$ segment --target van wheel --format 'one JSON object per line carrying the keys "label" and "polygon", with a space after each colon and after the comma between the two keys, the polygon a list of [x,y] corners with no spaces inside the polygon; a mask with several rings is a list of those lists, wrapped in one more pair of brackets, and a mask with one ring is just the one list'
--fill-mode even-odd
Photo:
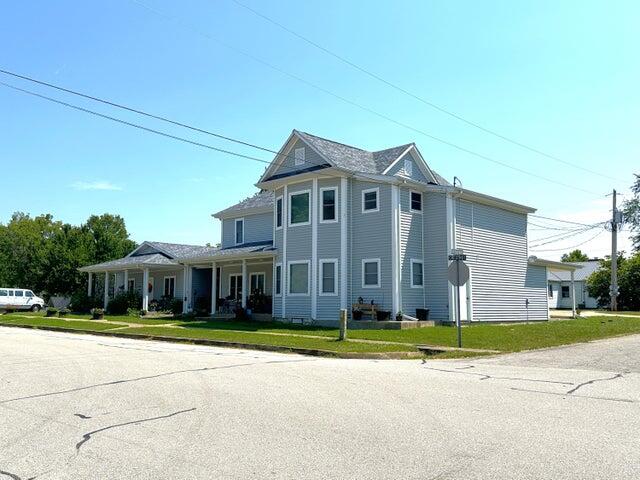
{"label": "van wheel", "polygon": [[31,306],[31,310],[32,312],[36,312],[40,311],[41,308],[40,305],[36,305],[38,304]]}

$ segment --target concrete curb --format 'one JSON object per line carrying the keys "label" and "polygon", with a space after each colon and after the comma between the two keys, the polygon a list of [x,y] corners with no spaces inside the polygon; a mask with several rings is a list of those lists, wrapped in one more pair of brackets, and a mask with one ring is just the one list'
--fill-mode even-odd
{"label": "concrete curb", "polygon": [[143,335],[113,332],[109,330],[99,331],[48,326],[9,324],[0,323],[0,327],[11,327],[50,331],[70,333],[76,333],[133,339],[174,343],[189,344],[258,350],[286,353],[293,353],[311,356],[350,359],[418,359],[425,358],[425,354],[419,351],[411,352],[338,352],[327,350],[279,346],[273,345],[251,344],[218,340],[148,335]]}

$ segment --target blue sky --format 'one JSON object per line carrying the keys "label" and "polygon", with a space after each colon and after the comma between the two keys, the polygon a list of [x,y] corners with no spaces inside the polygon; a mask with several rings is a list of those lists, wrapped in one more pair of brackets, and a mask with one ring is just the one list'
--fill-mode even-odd
{"label": "blue sky", "polygon": [[[242,1],[279,22],[415,94],[489,128],[565,160],[616,177],[618,181],[585,172],[506,143],[432,109],[360,73],[244,9],[231,0],[175,2],[155,0],[115,0],[111,2],[9,2],[0,18],[1,67],[102,97],[277,150],[293,128],[372,150],[415,141],[431,167],[449,179],[457,175],[465,187],[536,207],[539,214],[590,223],[606,219],[610,206],[605,194],[615,187],[626,193],[639,164],[640,64],[637,60],[640,12],[639,2],[346,2],[330,0],[307,2],[272,2]],[[0,222],[6,222],[16,209],[36,215],[49,212],[65,222],[80,223],[93,213],[122,214],[135,241],[158,240],[200,244],[219,241],[219,225],[209,215],[251,194],[265,165],[175,142],[78,112],[0,87],[0,166],[9,180],[0,186]],[[339,100],[267,66],[261,60],[405,124],[500,161],[593,192],[587,193],[539,180],[454,149]],[[0,75],[2,81],[195,140],[270,160],[270,155],[140,118]],[[582,247],[594,256],[607,254],[607,234]],[[595,231],[546,248],[568,247],[589,239]],[[562,252],[539,252],[540,256],[555,258]],[[542,238],[555,231],[531,231]]]}

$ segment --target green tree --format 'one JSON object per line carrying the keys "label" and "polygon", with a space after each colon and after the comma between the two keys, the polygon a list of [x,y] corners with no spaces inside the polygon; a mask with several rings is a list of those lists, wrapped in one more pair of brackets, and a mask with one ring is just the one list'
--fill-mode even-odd
{"label": "green tree", "polygon": [[629,224],[632,232],[631,237],[634,251],[640,251],[640,175],[636,174],[636,178],[634,183],[631,188],[633,195],[633,197],[625,201],[622,206],[622,210],[624,214],[625,222]]}
{"label": "green tree", "polygon": [[588,255],[583,252],[579,249],[576,249],[568,253],[563,254],[561,258],[561,262],[581,262],[588,261],[589,259]]}
{"label": "green tree", "polygon": [[[618,304],[620,309],[625,310],[640,310],[640,251],[630,257],[626,258],[622,252],[618,257],[618,281],[619,291]],[[605,307],[610,304],[610,298],[611,262],[609,257],[602,261],[599,269],[589,276],[587,280],[587,289],[590,295],[598,300],[598,306]]]}
{"label": "green tree", "polygon": [[136,247],[136,243],[130,239],[123,218],[117,215],[105,214],[99,216],[93,215],[89,218],[83,228],[87,229],[93,239],[93,252],[92,259],[93,263],[98,263],[123,257]]}

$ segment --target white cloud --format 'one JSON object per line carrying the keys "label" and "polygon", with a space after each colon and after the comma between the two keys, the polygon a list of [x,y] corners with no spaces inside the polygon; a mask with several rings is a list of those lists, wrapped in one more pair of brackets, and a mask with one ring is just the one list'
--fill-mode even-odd
{"label": "white cloud", "polygon": [[117,191],[122,190],[122,187],[115,185],[110,182],[106,181],[92,181],[94,182],[77,181],[72,184],[71,187],[77,190],[94,190],[113,191]]}

